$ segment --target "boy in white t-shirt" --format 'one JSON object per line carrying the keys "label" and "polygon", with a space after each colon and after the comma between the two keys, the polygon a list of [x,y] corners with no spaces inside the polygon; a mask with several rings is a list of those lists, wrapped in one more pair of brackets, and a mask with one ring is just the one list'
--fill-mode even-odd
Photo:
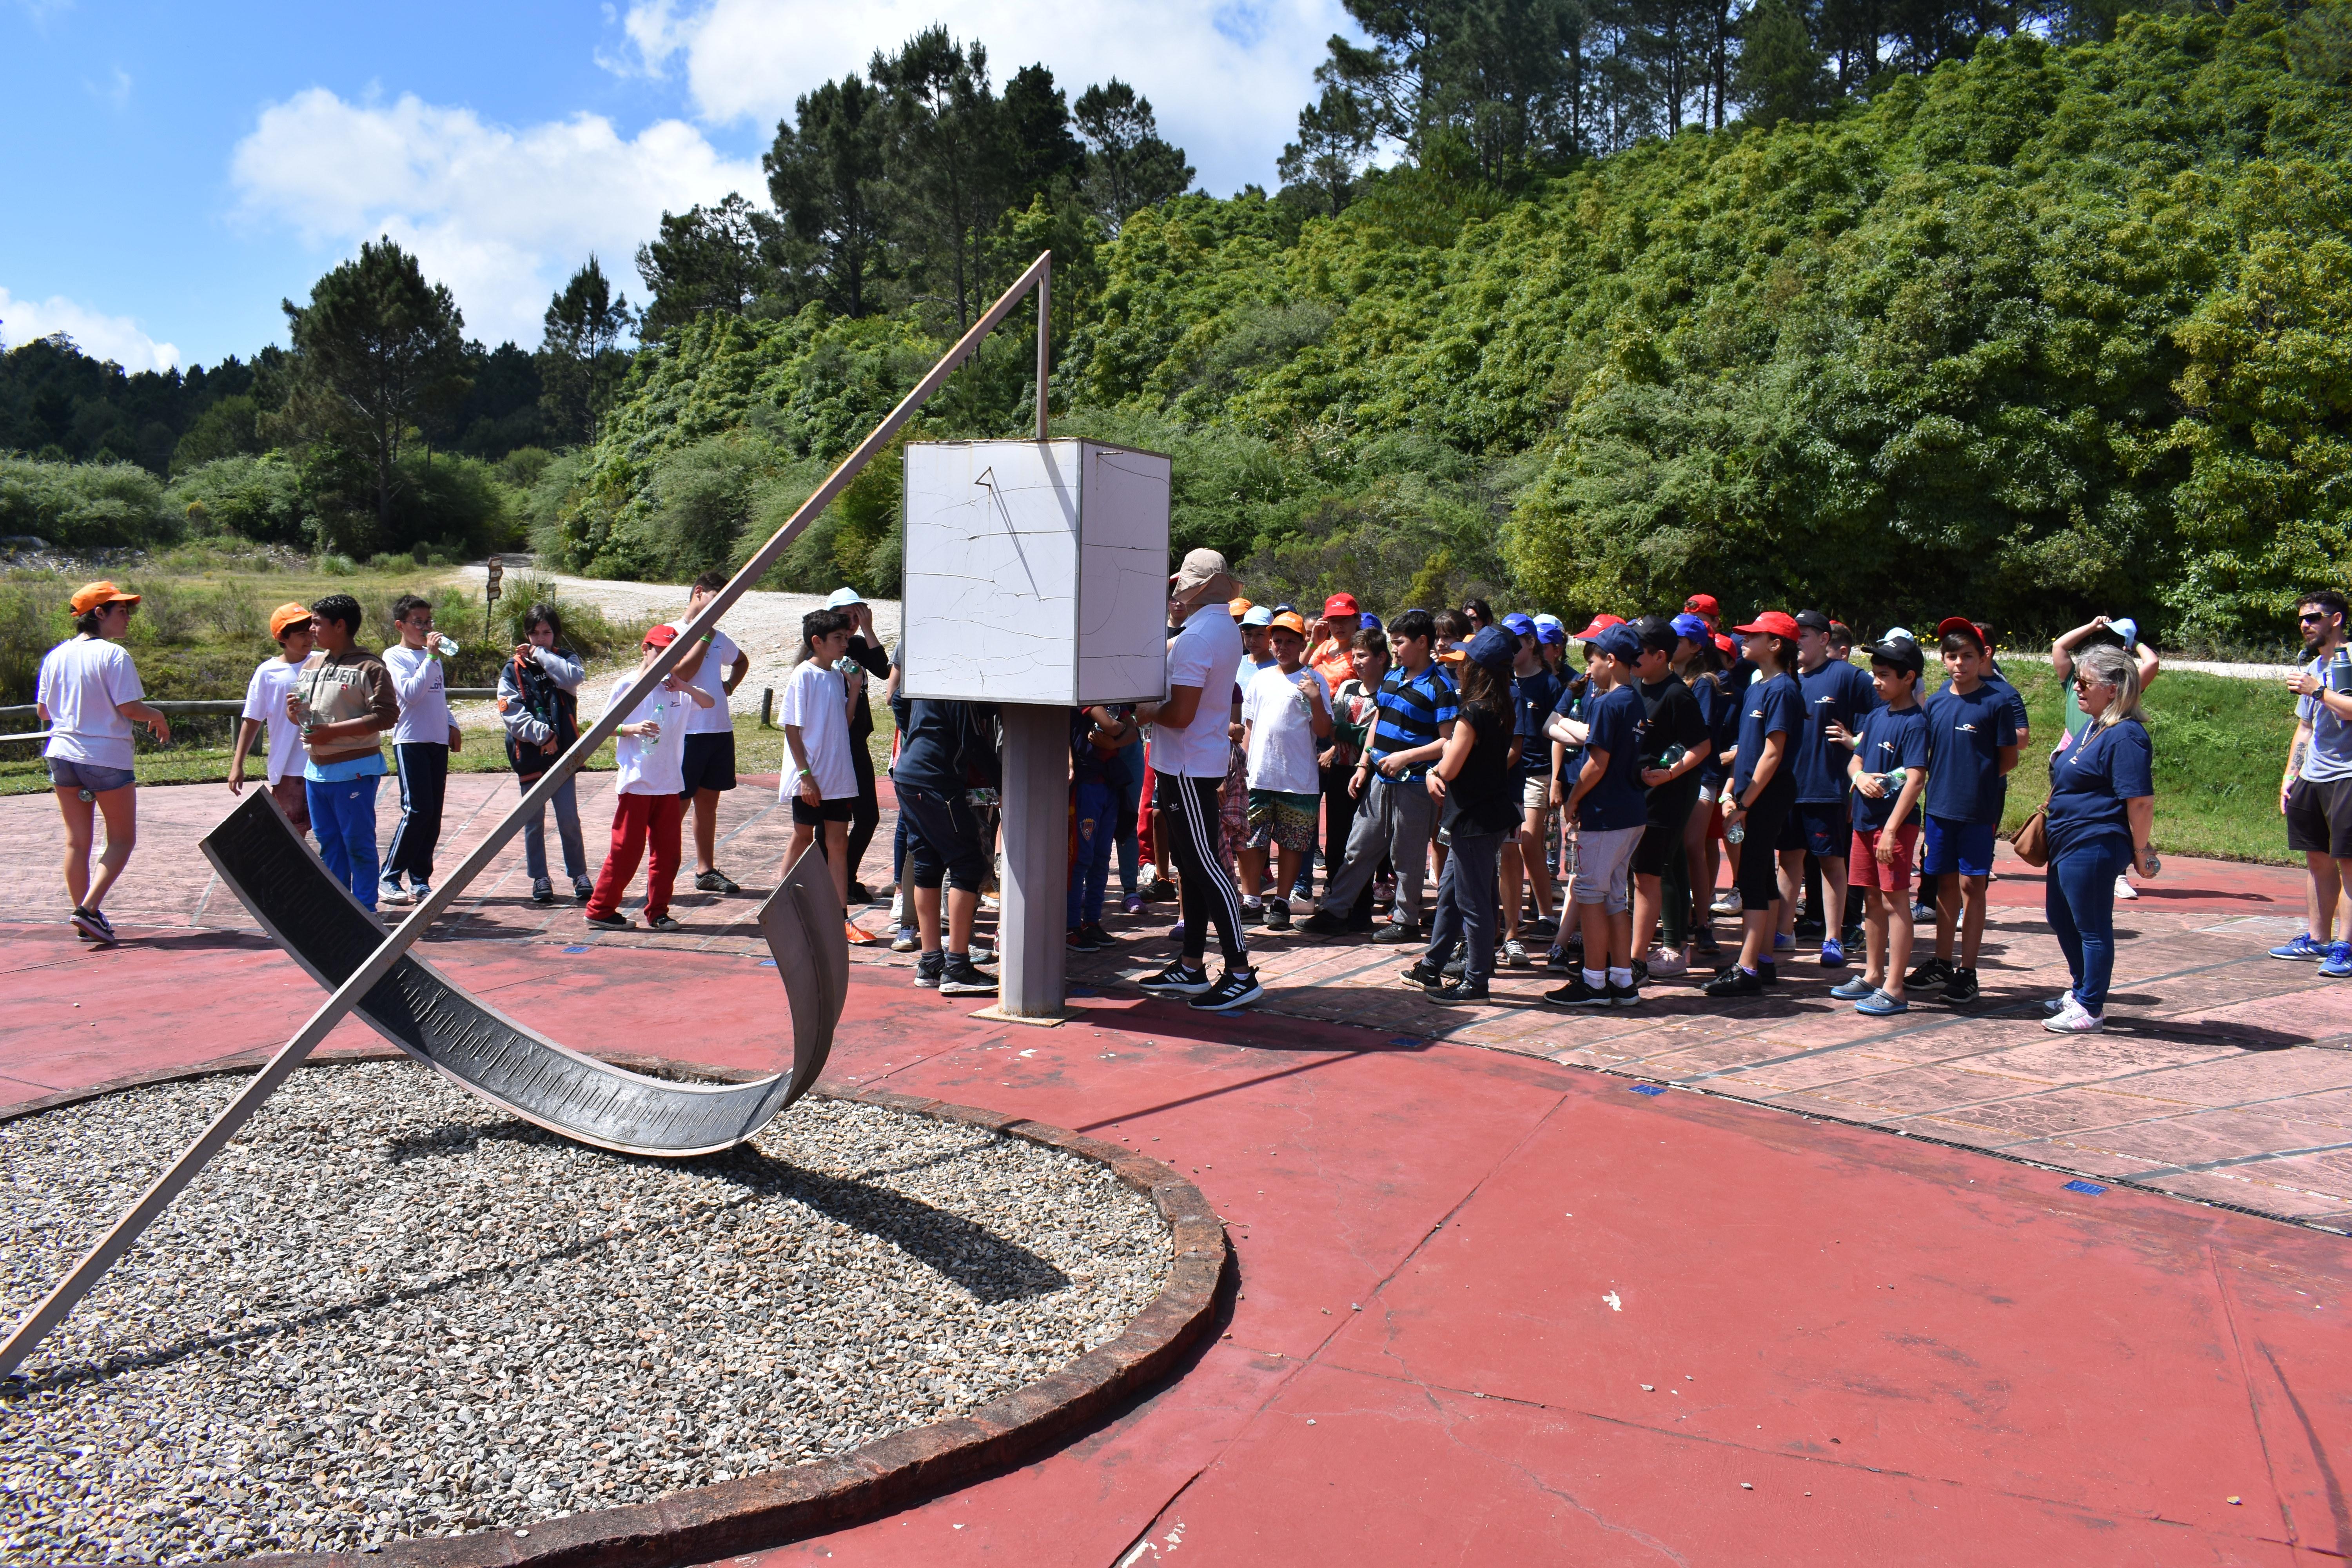
{"label": "boy in white t-shirt", "polygon": [[[698,639],[701,646],[688,652],[677,668],[680,677],[693,681],[713,699],[713,706],[689,713],[682,765],[685,793],[692,799],[696,861],[695,889],[726,895],[740,892],[740,887],[716,867],[718,806],[720,795],[736,787],[735,736],[729,700],[749,673],[751,660],[725,633],[713,627]],[[672,624],[682,636],[688,625],[729,582],[725,572],[704,572],[691,585],[687,614]]]}
{"label": "boy in white t-shirt", "polygon": [[313,619],[308,605],[292,601],[273,610],[268,625],[281,649],[280,655],[262,661],[250,677],[229,765],[227,783],[231,795],[240,795],[244,786],[246,757],[267,722],[266,780],[269,792],[299,836],[310,829],[304,768],[306,758],[299,726],[288,717],[287,700],[314,646]]}
{"label": "boy in white t-shirt", "polygon": [[[635,697],[617,734],[615,812],[610,848],[584,911],[588,925],[600,930],[631,930],[632,922],[619,912],[619,903],[650,844],[651,857],[646,908],[647,930],[671,932],[682,928],[667,912],[679,865],[681,844],[683,763],[688,711],[712,704],[709,694],[674,672]],[[656,626],[642,643],[640,669],[619,678],[607,699],[606,710],[629,697],[656,657],[678,636],[672,626]]]}
{"label": "boy in white t-shirt", "polygon": [[[443,661],[457,651],[457,645],[435,632],[433,604],[419,595],[406,595],[395,601],[392,616],[400,644],[386,647],[382,657],[399,704],[399,718],[391,736],[398,768],[401,813],[381,870],[378,903],[399,906],[421,901],[429,895],[434,855],[440,836],[449,756],[461,749],[462,736],[447,707]],[[409,888],[400,886],[403,873],[409,878]]]}
{"label": "boy in white t-shirt", "polygon": [[[1242,711],[1246,763],[1248,839],[1239,853],[1242,889],[1254,890],[1263,884],[1269,845],[1276,856],[1276,889],[1294,887],[1304,857],[1313,851],[1321,801],[1318,753],[1332,727],[1331,695],[1324,676],[1302,665],[1307,644],[1303,619],[1294,612],[1272,616],[1267,642],[1275,662],[1244,681]],[[1287,930],[1292,913],[1286,897],[1265,899],[1263,918],[1268,930]]]}
{"label": "boy in white t-shirt", "polygon": [[[803,616],[802,657],[782,693],[778,719],[785,735],[787,752],[778,797],[791,801],[793,829],[781,874],[785,874],[814,844],[826,859],[837,891],[846,909],[849,875],[846,843],[858,796],[849,724],[851,700],[845,678],[835,667],[845,655],[855,618],[840,610],[822,608]],[[854,944],[868,944],[878,940],[845,920],[846,937]]]}

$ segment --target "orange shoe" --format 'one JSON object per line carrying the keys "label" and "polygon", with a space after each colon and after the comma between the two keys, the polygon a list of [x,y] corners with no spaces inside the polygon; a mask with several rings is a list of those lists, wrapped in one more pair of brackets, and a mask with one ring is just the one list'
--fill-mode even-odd
{"label": "orange shoe", "polygon": [[860,929],[852,921],[845,921],[845,933],[846,942],[853,946],[874,945],[879,942],[881,939]]}

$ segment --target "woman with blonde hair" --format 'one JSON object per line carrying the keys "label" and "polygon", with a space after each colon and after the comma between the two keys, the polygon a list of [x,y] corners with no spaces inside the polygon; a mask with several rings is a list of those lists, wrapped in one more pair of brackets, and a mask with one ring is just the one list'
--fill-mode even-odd
{"label": "woman with blonde hair", "polygon": [[2127,867],[2149,879],[2160,868],[2151,844],[2153,816],[2152,746],[2140,709],[2141,675],[2134,658],[2121,648],[2103,646],[2087,649],[2074,658],[2074,691],[2092,724],[2057,760],[2047,815],[2049,850],[2045,900],[2046,917],[2067,959],[2073,984],[2060,998],[2048,1004],[2044,1027],[2056,1032],[2095,1032],[2101,1029],[2114,960],[2113,910],[2116,883]]}

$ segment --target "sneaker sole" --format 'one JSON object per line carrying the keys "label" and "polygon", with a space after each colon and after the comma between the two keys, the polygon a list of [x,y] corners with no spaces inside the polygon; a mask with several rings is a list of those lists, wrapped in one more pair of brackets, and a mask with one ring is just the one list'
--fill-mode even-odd
{"label": "sneaker sole", "polygon": [[1853,1009],[1859,1014],[1868,1016],[1893,1016],[1907,1012],[1909,1008],[1907,1002],[1901,1005],[1886,1007],[1872,1007],[1857,1003]]}
{"label": "sneaker sole", "polygon": [[998,994],[999,987],[992,985],[976,985],[943,982],[936,987],[940,994],[952,996],[971,995],[993,995]]}
{"label": "sneaker sole", "polygon": [[1194,998],[1190,1005],[1195,1011],[1223,1012],[1249,1005],[1263,996],[1263,986],[1253,986],[1248,992],[1236,997],[1212,1002],[1205,1000],[1205,995]]}
{"label": "sneaker sole", "polygon": [[69,917],[69,922],[80,936],[87,940],[105,944],[115,944],[120,941],[110,928],[79,915]]}
{"label": "sneaker sole", "polygon": [[1203,982],[1199,984],[1139,983],[1139,987],[1148,994],[1168,998],[1189,999],[1204,994],[1213,988],[1213,982]]}

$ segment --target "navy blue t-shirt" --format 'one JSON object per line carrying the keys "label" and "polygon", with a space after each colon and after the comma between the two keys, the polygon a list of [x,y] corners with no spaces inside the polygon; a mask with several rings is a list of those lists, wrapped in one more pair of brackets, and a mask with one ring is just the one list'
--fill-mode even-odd
{"label": "navy blue t-shirt", "polygon": [[1957,822],[2000,822],[2005,802],[2005,778],[2000,771],[1999,751],[2016,744],[2016,730],[2006,695],[1989,682],[1963,696],[1948,684],[1924,704],[1929,737],[1929,778],[1924,796],[1927,815]]}
{"label": "navy blue t-shirt", "polygon": [[1543,725],[1559,698],[1562,683],[1559,676],[1547,668],[1513,679],[1516,711],[1516,733],[1521,744],[1519,776],[1542,778],[1550,773],[1550,739],[1543,733]]}
{"label": "navy blue t-shirt", "polygon": [[1646,726],[1646,709],[1637,688],[1629,682],[1613,688],[1586,708],[1589,727],[1588,752],[1607,752],[1607,766],[1602,777],[1580,802],[1579,821],[1582,828],[1598,831],[1644,826],[1646,820],[1646,792],[1640,780],[1642,742]]}
{"label": "navy blue t-shirt", "polygon": [[908,702],[899,753],[890,771],[893,781],[951,799],[974,784],[995,787],[998,761],[992,742],[992,707],[959,701],[914,699]]}
{"label": "navy blue t-shirt", "polygon": [[1833,721],[1853,731],[1878,702],[1872,679],[1854,665],[1832,659],[1814,671],[1798,677],[1808,717],[1797,742],[1795,761],[1798,803],[1832,804],[1844,800],[1848,789],[1846,772],[1853,752],[1828,740],[1825,728]]}
{"label": "navy blue t-shirt", "polygon": [[[1583,677],[1571,680],[1564,678],[1551,711],[1566,718],[1581,723],[1588,716],[1590,686]],[[1564,790],[1571,789],[1581,768],[1582,748],[1564,744],[1562,758],[1557,776]]]}
{"label": "navy blue t-shirt", "polygon": [[2152,795],[2152,743],[2139,721],[2127,720],[2092,731],[2060,757],[2055,767],[2046,821],[2053,854],[2084,846],[2104,836],[2120,836],[2128,847],[2130,832],[2125,802]]}
{"label": "navy blue t-shirt", "polygon": [[[1906,768],[1926,768],[1929,762],[1928,732],[1925,711],[1917,704],[1900,710],[1881,707],[1864,716],[1856,733],[1858,743],[1855,754],[1862,758],[1864,771],[1877,775]],[[1901,790],[1892,787],[1884,797],[1874,799],[1854,789],[1851,810],[1855,830],[1871,833],[1885,827]],[[1916,801],[1907,820],[1916,824],[1921,816]]]}
{"label": "navy blue t-shirt", "polygon": [[2003,696],[2017,733],[2021,736],[2030,732],[2030,721],[2027,708],[2021,694],[1999,672],[1999,667],[1996,663],[1983,678],[1984,681],[2000,691]]}
{"label": "navy blue t-shirt", "polygon": [[1801,689],[1792,678],[1783,673],[1750,683],[1741,705],[1737,737],[1738,754],[1734,765],[1732,794],[1735,799],[1746,797],[1768,735],[1778,733],[1787,736],[1780,763],[1766,788],[1782,788],[1793,776],[1790,754],[1797,745],[1796,736],[1806,721]]}
{"label": "navy blue t-shirt", "polygon": [[[1689,684],[1708,728],[1716,758],[1736,743],[1740,714],[1738,697],[1727,674],[1722,676],[1702,675]],[[1722,784],[1727,770],[1719,760],[1711,760],[1700,768],[1698,775],[1702,786],[1712,788]]]}

